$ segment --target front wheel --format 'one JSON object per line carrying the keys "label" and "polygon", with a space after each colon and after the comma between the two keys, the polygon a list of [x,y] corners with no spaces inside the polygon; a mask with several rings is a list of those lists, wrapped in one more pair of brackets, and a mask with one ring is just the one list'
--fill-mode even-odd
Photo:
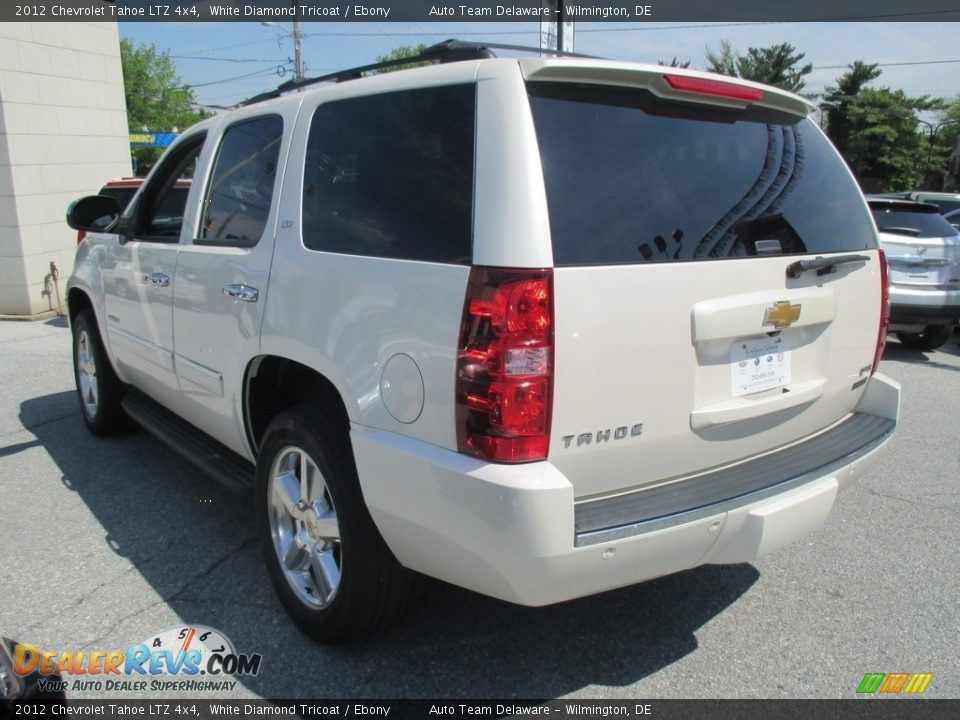
{"label": "front wheel", "polygon": [[108,360],[94,315],[91,310],[84,310],[73,320],[73,354],[75,381],[83,418],[89,430],[97,436],[113,435],[129,429],[131,423],[120,405],[124,388]]}
{"label": "front wheel", "polygon": [[926,327],[921,331],[917,333],[907,332],[898,332],[897,337],[903,345],[911,349],[921,351],[929,351],[937,349],[943,345],[949,340],[952,329],[951,325],[932,325]]}
{"label": "front wheel", "polygon": [[357,641],[385,629],[399,617],[413,591],[413,575],[401,567],[384,542],[370,517],[361,493],[347,434],[331,426],[309,407],[300,407],[280,414],[268,427],[258,458],[256,492],[259,532],[268,571],[284,608],[301,629],[317,641],[332,644]]}

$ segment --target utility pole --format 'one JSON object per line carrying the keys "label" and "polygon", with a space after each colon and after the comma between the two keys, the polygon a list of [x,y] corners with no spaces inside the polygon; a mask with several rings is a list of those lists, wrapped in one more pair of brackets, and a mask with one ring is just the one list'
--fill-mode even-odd
{"label": "utility pole", "polygon": [[565,52],[574,52],[574,23],[567,21],[566,9],[563,0],[542,0],[542,7],[550,12],[550,16],[553,20],[541,22],[541,35],[540,48],[547,50]]}
{"label": "utility pole", "polygon": [[[929,128],[929,135],[927,157],[923,175],[921,178],[921,183],[925,183],[929,176],[931,171],[932,155],[936,140],[939,130],[946,126],[958,123],[960,120],[954,119],[949,119],[944,122],[935,125],[927,121],[917,118],[917,122],[922,124]],[[944,181],[941,177],[939,187],[929,189],[933,190],[942,190]],[[926,188],[917,188],[920,189],[928,189]]]}
{"label": "utility pole", "polygon": [[[301,25],[297,0],[293,0],[292,4],[293,10],[293,32],[286,30],[283,26],[271,21],[261,21],[261,25],[267,27],[275,27],[292,39],[294,47],[294,81],[299,82],[303,80],[305,76],[305,66],[302,53],[302,38]],[[278,68],[278,74],[282,75],[285,74],[285,68]],[[277,45],[280,46],[279,40]]]}
{"label": "utility pole", "polygon": [[294,9],[293,30],[292,38],[293,38],[295,61],[295,81],[299,82],[304,79],[305,74],[305,70],[302,53],[302,36],[298,5],[297,0],[293,0],[292,4]]}

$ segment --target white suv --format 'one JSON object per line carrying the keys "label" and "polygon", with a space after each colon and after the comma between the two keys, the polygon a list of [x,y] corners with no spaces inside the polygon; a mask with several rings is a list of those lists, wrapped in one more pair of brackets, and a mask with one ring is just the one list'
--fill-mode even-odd
{"label": "white suv", "polygon": [[[703,564],[746,562],[820,528],[843,485],[870,465],[897,425],[899,387],[876,372],[886,333],[885,268],[868,208],[840,157],[807,115],[806,101],[773,88],[684,70],[579,58],[495,59],[484,49],[448,42],[425,53],[439,64],[313,87],[257,102],[204,121],[179,137],[116,224],[81,244],[68,293],[83,418],[95,434],[115,433],[130,417],[233,487],[253,487],[267,565],[283,605],[304,630],[326,643],[357,639],[385,627],[398,615],[421,573],[515,603],[544,606]],[[68,214],[77,229],[117,210],[103,197],[79,200]],[[157,211],[185,172],[193,180],[182,216]]]}

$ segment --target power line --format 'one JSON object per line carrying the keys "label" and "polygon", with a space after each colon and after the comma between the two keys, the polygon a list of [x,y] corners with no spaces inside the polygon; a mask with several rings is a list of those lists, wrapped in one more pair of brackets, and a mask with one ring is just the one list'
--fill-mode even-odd
{"label": "power line", "polygon": [[286,60],[266,60],[239,58],[220,58],[200,56],[170,55],[172,59],[192,60],[215,61],[238,63],[279,63],[286,62]]}
{"label": "power line", "polygon": [[[313,33],[304,33],[302,37],[384,37],[384,32],[315,32]],[[539,31],[481,31],[467,33],[467,37],[492,36],[523,35],[537,36]],[[408,31],[406,32],[393,32],[388,34],[393,37],[449,37],[450,31],[440,32],[430,32]]]}
{"label": "power line", "polygon": [[259,70],[254,72],[229,78],[225,78],[208,82],[182,86],[177,89],[193,89],[232,82],[238,80],[259,76],[265,76],[275,74],[275,70]]}
{"label": "power line", "polygon": [[197,53],[210,52],[217,52],[223,50],[232,49],[240,47],[244,47],[256,44],[261,44],[267,42],[271,42],[275,41],[275,37],[267,37],[267,38],[215,48],[204,48],[197,51]]}
{"label": "power line", "polygon": [[640,32],[645,31],[668,30],[680,30],[706,28],[731,27],[764,25],[781,24],[789,21],[754,21],[748,22],[713,23],[692,24],[672,26],[643,26],[642,24],[635,27],[615,28],[577,28],[576,33],[629,32],[633,31]]}
{"label": "power line", "polygon": [[[928,65],[956,63],[960,63],[960,59],[952,59],[948,60],[913,61],[905,62],[887,62],[870,63],[868,64],[882,67],[905,66]],[[836,65],[832,66],[815,66],[813,70],[834,69],[848,69],[850,65]]]}
{"label": "power line", "polygon": [[[926,11],[908,11],[896,13],[885,13],[869,15],[825,17],[800,20],[754,21],[665,25],[647,25],[640,23],[627,27],[577,28],[576,34],[622,32],[644,32],[665,30],[674,31],[709,28],[737,27],[811,22],[856,21],[864,21],[905,17],[931,16],[949,14],[960,15],[960,11],[953,9],[942,9]],[[324,32],[304,33],[304,37],[380,37],[383,32]],[[521,35],[537,35],[537,31],[483,31],[466,33],[469,37]],[[434,32],[406,31],[388,33],[395,36],[447,37],[450,31]]]}

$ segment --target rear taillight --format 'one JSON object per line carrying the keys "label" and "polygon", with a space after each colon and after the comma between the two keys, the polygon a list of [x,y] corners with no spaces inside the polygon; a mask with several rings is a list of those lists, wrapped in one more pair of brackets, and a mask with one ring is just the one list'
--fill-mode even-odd
{"label": "rear taillight", "polygon": [[889,289],[888,266],[884,251],[880,249],[879,254],[881,296],[880,321],[876,349],[872,367],[871,374],[876,372],[885,348],[887,334],[890,322],[890,294]]}
{"label": "rear taillight", "polygon": [[79,245],[85,238],[87,233],[83,230],[78,230],[77,233],[77,245]]}
{"label": "rear taillight", "polygon": [[473,267],[470,273],[463,312],[458,351],[456,386],[456,410],[458,451],[492,461],[514,463],[546,459],[548,449],[553,383],[553,341],[554,321],[552,271]]}
{"label": "rear taillight", "polygon": [[758,89],[727,82],[709,79],[677,75],[665,75],[664,79],[668,86],[675,90],[701,95],[712,96],[751,102],[755,102],[763,99],[763,92]]}

